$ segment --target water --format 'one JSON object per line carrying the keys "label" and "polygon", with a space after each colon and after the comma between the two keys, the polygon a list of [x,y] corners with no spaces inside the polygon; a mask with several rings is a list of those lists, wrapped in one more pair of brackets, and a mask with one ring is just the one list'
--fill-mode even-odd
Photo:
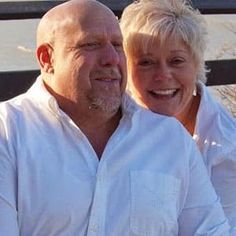
{"label": "water", "polygon": [[38,19],[36,20],[20,20],[4,21],[0,21],[0,36],[1,34],[0,41],[0,71],[13,70],[19,70],[38,69],[38,65],[35,56],[35,36],[37,25],[39,21]]}
{"label": "water", "polygon": [[[39,69],[35,55],[35,37],[37,26],[39,19],[33,20],[22,20],[0,21],[0,71],[28,70],[35,69]],[[208,15],[210,16],[205,16],[208,24],[209,34],[209,39],[208,48],[206,52],[206,58],[207,60],[236,58],[236,15]],[[236,85],[232,85],[227,87],[224,86],[212,87],[213,93],[220,102],[236,116]]]}
{"label": "water", "polygon": [[[35,19],[33,20],[22,20],[0,21],[0,67],[0,71],[17,70],[22,70],[39,69],[37,62],[35,58],[35,36],[37,25],[40,19]],[[236,58],[236,15],[208,15],[210,16],[205,16],[209,27],[209,44],[208,48],[206,52],[206,59],[221,59]]]}

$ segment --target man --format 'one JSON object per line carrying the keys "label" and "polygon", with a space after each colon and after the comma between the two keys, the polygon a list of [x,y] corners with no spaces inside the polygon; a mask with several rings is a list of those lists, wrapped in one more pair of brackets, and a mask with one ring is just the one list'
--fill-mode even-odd
{"label": "man", "polygon": [[0,235],[9,236],[21,235],[26,236],[60,236],[105,235],[109,236],[156,235],[228,235],[228,225],[219,202],[210,183],[194,143],[178,123],[171,118],[156,115],[137,106],[124,92],[126,80],[126,65],[122,44],[122,38],[117,19],[110,10],[100,3],[93,0],[78,0],[67,2],[52,9],[43,17],[39,25],[37,35],[37,56],[41,69],[41,75],[28,92],[0,105]]}

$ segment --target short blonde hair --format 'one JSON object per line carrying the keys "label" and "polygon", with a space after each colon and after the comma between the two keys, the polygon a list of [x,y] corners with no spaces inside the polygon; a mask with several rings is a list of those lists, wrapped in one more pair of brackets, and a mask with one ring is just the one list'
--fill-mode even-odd
{"label": "short blonde hair", "polygon": [[[204,57],[204,53],[206,49],[207,33],[207,28],[205,20],[198,10],[193,9],[189,2],[185,0],[140,0],[134,2],[125,8],[121,17],[120,24],[124,40],[124,49],[129,63],[129,58],[132,57],[139,46],[145,51],[149,44],[156,41],[157,38],[161,44],[163,42],[169,37],[183,40],[190,49],[198,65],[198,73],[197,78],[206,83],[206,71]],[[147,35],[152,37],[147,37]]]}

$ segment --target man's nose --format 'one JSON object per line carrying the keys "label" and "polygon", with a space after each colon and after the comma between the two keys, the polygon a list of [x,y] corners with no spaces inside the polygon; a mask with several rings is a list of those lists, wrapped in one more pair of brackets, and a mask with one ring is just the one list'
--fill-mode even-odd
{"label": "man's nose", "polygon": [[103,49],[103,52],[101,60],[102,65],[104,66],[117,65],[120,61],[120,56],[117,50],[113,44],[109,43],[105,45]]}

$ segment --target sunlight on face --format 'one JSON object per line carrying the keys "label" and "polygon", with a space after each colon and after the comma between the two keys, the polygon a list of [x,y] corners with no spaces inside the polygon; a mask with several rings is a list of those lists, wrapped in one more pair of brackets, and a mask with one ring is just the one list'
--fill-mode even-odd
{"label": "sunlight on face", "polygon": [[152,42],[147,48],[147,50],[140,48],[132,55],[128,55],[129,87],[136,100],[142,105],[148,108],[154,112],[170,116],[176,116],[183,112],[191,101],[192,96],[195,85],[197,74],[197,68],[196,63],[192,54],[188,47],[180,40],[173,40],[169,37],[161,46],[158,40]]}
{"label": "sunlight on face", "polygon": [[122,37],[117,19],[108,11],[96,11],[95,17],[89,17],[85,15],[70,21],[66,29],[57,38],[57,44],[55,44],[55,70],[57,78],[56,83],[58,93],[77,104],[78,102],[78,107],[86,107],[90,109],[100,109],[106,111],[113,111],[118,109],[120,105],[122,93],[124,92],[126,81],[126,62],[122,44]]}

